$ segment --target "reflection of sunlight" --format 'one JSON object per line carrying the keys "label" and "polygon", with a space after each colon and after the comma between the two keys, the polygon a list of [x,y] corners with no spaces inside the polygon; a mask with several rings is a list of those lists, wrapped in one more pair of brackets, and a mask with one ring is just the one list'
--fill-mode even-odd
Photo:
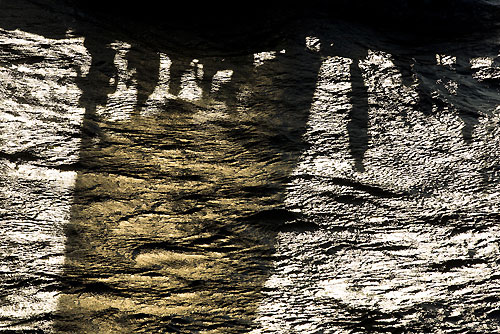
{"label": "reflection of sunlight", "polygon": [[203,69],[203,65],[196,59],[191,62],[191,68],[182,76],[181,81],[181,90],[179,94],[179,98],[189,101],[197,101],[202,98],[203,92],[198,82],[203,79],[204,72]]}
{"label": "reflection of sunlight", "polygon": [[480,68],[489,67],[493,65],[494,59],[491,57],[475,57],[477,58],[473,58],[470,60],[471,68],[474,69],[478,69]]}
{"label": "reflection of sunlight", "polygon": [[493,57],[479,57],[470,59],[471,68],[475,71],[472,77],[480,82],[487,80],[496,80],[500,79],[500,67],[495,65],[495,61]]}
{"label": "reflection of sunlight", "polygon": [[[308,123],[309,129],[305,135],[305,139],[309,141],[313,140],[310,134],[317,135],[322,134],[326,137],[337,137],[340,139],[335,142],[335,147],[331,147],[326,150],[320,150],[326,154],[326,157],[311,150],[310,155],[304,155],[302,161],[297,168],[294,173],[333,174],[346,172],[352,170],[354,164],[345,153],[348,149],[348,142],[347,125],[348,121],[347,114],[351,107],[350,101],[348,95],[351,89],[349,69],[352,60],[346,58],[332,57],[324,61],[320,69],[313,103],[311,107]],[[334,144],[325,142],[323,145],[329,145]]]}
{"label": "reflection of sunlight", "polygon": [[266,61],[274,60],[276,58],[277,54],[277,52],[275,51],[267,51],[265,52],[255,53],[254,56],[254,66],[258,67],[259,66],[263,65]]}
{"label": "reflection of sunlight", "polygon": [[[322,63],[319,73],[306,131],[304,138],[311,144],[311,148],[303,154],[298,165],[293,172],[296,176],[305,175],[325,176],[342,175],[352,173],[355,163],[349,159],[348,151],[347,116],[351,106],[348,94],[351,89],[349,69],[352,59],[337,57],[329,57]],[[272,290],[260,304],[258,320],[262,329],[252,333],[275,333],[270,329],[281,330],[293,330],[300,326],[309,333],[325,319],[314,302],[316,287],[305,287],[303,280],[312,278],[307,271],[309,265],[304,266],[290,258],[291,261],[276,262],[274,271],[265,285]],[[285,258],[299,256],[310,257],[307,245],[318,236],[298,235],[293,232],[280,232],[277,237],[277,254]],[[291,184],[285,202],[289,206],[300,206],[306,199],[308,191],[303,188],[312,181],[304,181],[299,178]],[[297,324],[288,319],[290,312],[299,306],[286,300],[287,296],[292,296],[300,301],[310,300],[312,309],[296,316],[301,319]],[[329,140],[318,142],[316,138],[338,138],[334,143]],[[320,207],[325,208],[322,204],[317,203]]]}
{"label": "reflection of sunlight", "polygon": [[[339,299],[343,302],[354,307],[375,305],[384,312],[390,312],[400,309],[409,308],[418,303],[437,301],[449,298],[442,287],[449,285],[464,286],[464,289],[472,283],[480,281],[494,274],[495,269],[482,264],[458,268],[445,274],[435,271],[430,272],[423,270],[427,263],[446,263],[447,260],[460,258],[466,260],[476,255],[482,258],[496,258],[500,253],[493,237],[497,233],[493,230],[479,233],[467,233],[459,234],[449,239],[445,238],[448,228],[425,225],[417,230],[407,231],[403,228],[390,233],[382,229],[377,233],[373,235],[372,243],[394,244],[407,247],[400,250],[394,250],[387,253],[379,252],[373,260],[361,251],[356,254],[339,254],[337,261],[342,261],[342,257],[353,256],[343,264],[352,274],[346,273],[348,278],[344,279],[331,279],[321,282],[318,296]],[[372,282],[368,284],[358,285],[356,276],[372,277]],[[480,244],[487,244],[486,250],[480,254],[471,254],[471,250],[481,249]],[[354,260],[366,257],[362,262]],[[323,268],[328,271],[336,269]],[[457,293],[464,292],[460,288]]]}
{"label": "reflection of sunlight", "polygon": [[454,56],[446,55],[436,54],[436,61],[437,65],[447,66],[451,68],[452,66],[456,64],[457,60],[458,59]]}
{"label": "reflection of sunlight", "polygon": [[[22,59],[38,58],[36,62],[13,62],[0,68],[0,151],[7,159],[0,159],[0,213],[2,220],[0,227],[0,285],[3,291],[9,292],[0,305],[0,325],[16,330],[32,329],[29,323],[22,323],[26,319],[48,319],[39,321],[39,328],[50,332],[49,315],[57,309],[58,294],[53,287],[55,280],[61,274],[66,240],[64,229],[68,222],[76,173],[71,171],[61,171],[58,166],[70,165],[78,160],[80,145],[80,130],[85,110],[77,106],[81,92],[73,80],[78,76],[88,73],[90,66],[90,57],[83,44],[83,38],[72,38],[53,40],[16,30],[12,31],[1,31],[0,44],[8,46],[12,53]],[[37,282],[31,286],[18,283],[25,282]],[[24,157],[32,162],[22,163]],[[15,327],[12,322],[20,322]]]}
{"label": "reflection of sunlight", "polygon": [[310,50],[310,51],[319,52],[321,49],[321,42],[319,38],[311,36],[307,36],[309,37],[306,37],[306,48]]}
{"label": "reflection of sunlight", "polygon": [[224,70],[222,71],[218,71],[213,77],[212,82],[211,93],[215,93],[219,91],[222,85],[230,82],[233,74],[233,70]]}
{"label": "reflection of sunlight", "polygon": [[159,74],[158,82],[152,94],[148,98],[146,104],[141,113],[144,116],[148,116],[157,114],[161,111],[165,104],[168,99],[174,98],[174,96],[169,93],[170,69],[172,62],[168,56],[164,53],[160,53],[160,57]]}
{"label": "reflection of sunlight", "polygon": [[[156,86],[153,92],[149,97],[144,108],[143,108],[140,115],[147,116],[155,115],[165,109],[168,100],[179,99],[191,102],[199,102],[202,98],[204,94],[217,94],[226,85],[230,83],[233,75],[233,70],[220,70],[215,73],[211,79],[210,92],[203,92],[199,82],[208,78],[204,78],[204,66],[199,60],[195,59],[190,63],[190,67],[187,68],[181,79],[181,89],[178,96],[174,96],[169,92],[171,59],[165,54],[161,53],[160,58],[159,78]],[[216,118],[225,117],[226,103],[215,99],[211,99],[203,103],[203,110],[199,110],[195,117],[198,117],[201,122]]]}
{"label": "reflection of sunlight", "polygon": [[[267,291],[259,308],[259,322],[262,328],[253,333],[275,333],[278,329],[304,326],[306,333],[314,333],[314,325],[321,324],[327,333],[341,333],[340,322],[352,320],[346,310],[373,310],[390,314],[407,312],[401,319],[391,319],[399,326],[420,321],[420,311],[410,311],[427,303],[444,303],[457,298],[467,298],[471,286],[483,285],[498,272],[498,228],[487,224],[485,231],[453,233],[455,226],[422,223],[439,213],[498,211],[498,192],[484,191],[470,192],[482,182],[480,172],[485,160],[484,153],[498,151],[497,127],[489,120],[481,120],[477,128],[477,136],[484,138],[491,136],[493,140],[477,141],[472,151],[461,137],[462,122],[458,115],[448,109],[437,111],[432,116],[424,115],[417,104],[419,97],[415,84],[406,84],[390,53],[369,50],[367,57],[359,62],[369,99],[369,124],[370,144],[365,155],[366,172],[357,174],[350,158],[347,128],[351,87],[349,69],[352,59],[329,57],[322,64],[304,138],[310,145],[299,161],[285,199],[286,205],[318,220],[320,230],[309,232],[280,232],[277,237],[275,268],[266,284]],[[396,195],[390,199],[380,199],[381,195],[371,194],[365,185],[372,185],[396,194],[410,192],[412,196]],[[456,56],[436,55],[438,64],[453,69],[456,63]],[[456,94],[458,83],[448,80],[442,83],[451,94]],[[466,307],[455,307],[454,316],[465,317],[469,312]],[[476,69],[490,65],[486,59],[476,60]],[[446,289],[450,286],[457,287],[453,292]]]}
{"label": "reflection of sunlight", "polygon": [[[25,164],[21,165],[9,164],[4,165],[0,162],[3,173],[0,181],[9,183],[9,189],[2,189],[3,195],[7,197],[2,204],[9,208],[8,218],[1,221],[4,228],[0,229],[0,237],[4,246],[0,248],[1,257],[17,258],[15,262],[11,260],[1,263],[0,268],[2,273],[24,276],[34,279],[39,275],[58,275],[62,269],[64,259],[65,239],[64,228],[69,219],[72,191],[77,174],[73,172],[62,172],[56,169],[51,169]],[[41,286],[23,287],[17,288],[16,292],[6,297],[5,306],[0,306],[0,316],[11,320],[35,317],[55,311],[57,306],[57,291],[44,291],[43,285],[50,284],[50,280]],[[4,322],[0,321],[0,325],[7,325],[10,321]],[[50,196],[40,196],[40,193],[50,194]]]}
{"label": "reflection of sunlight", "polygon": [[[141,113],[144,116],[149,116],[157,114],[164,108],[168,100],[179,99],[191,102],[197,102],[207,93],[215,94],[219,92],[223,86],[227,84],[231,81],[233,74],[233,70],[220,70],[216,72],[211,80],[210,92],[203,92],[199,84],[204,75],[203,64],[197,59],[193,60],[181,79],[181,90],[178,96],[174,96],[169,92],[171,59],[165,54],[161,53],[160,58],[159,78],[153,93],[149,97]],[[225,109],[225,103],[221,101],[210,101],[216,109]]]}
{"label": "reflection of sunlight", "polygon": [[[308,145],[295,169],[284,201],[285,205],[312,217],[321,216],[318,231],[280,232],[277,237],[275,269],[267,281],[258,321],[269,333],[302,331],[315,334],[326,321],[342,321],[343,309],[332,315],[332,305],[355,308],[368,308],[389,312],[408,312],[403,322],[417,319],[420,315],[409,311],[416,303],[434,303],[469,294],[475,285],[498,273],[498,227],[485,225],[482,231],[454,231],[452,227],[422,223],[427,217],[454,212],[495,212],[499,210],[500,192],[485,185],[481,170],[498,167],[493,153],[500,147],[500,105],[492,117],[481,118],[474,134],[479,138],[468,147],[460,137],[461,119],[447,108],[425,116],[418,108],[417,83],[407,85],[389,53],[369,50],[366,57],[356,62],[368,93],[369,146],[364,156],[367,170],[358,173],[349,146],[349,114],[352,109],[351,59],[343,57],[322,58],[304,138]],[[80,38],[54,41],[16,31],[7,33],[12,37],[0,41],[20,53],[25,52],[43,56],[43,64],[13,63],[0,67],[0,151],[5,158],[0,159],[0,198],[2,202],[0,228],[0,258],[15,258],[0,263],[0,275],[15,275],[30,281],[36,275],[59,275],[64,260],[65,226],[68,222],[76,173],[63,170],[78,160],[80,140],[79,131],[85,111],[77,105],[81,92],[73,81],[89,72],[90,60]],[[159,78],[140,115],[152,116],[166,110],[167,100],[178,99],[193,102],[196,110],[185,118],[195,120],[184,128],[202,130],[196,140],[204,140],[203,126],[229,117],[230,113],[224,101],[202,99],[206,93],[222,96],[234,75],[233,70],[218,70],[212,78],[209,92],[203,92],[200,84],[206,71],[201,61],[194,59],[182,75],[179,96],[169,93],[171,58],[160,52]],[[116,51],[114,62],[118,75],[109,82],[117,88],[96,111],[108,121],[130,120],[139,98],[134,69],[130,69],[127,56],[131,46],[123,41],[111,45]],[[57,297],[48,280],[47,292],[34,286],[15,290],[0,307],[0,327],[18,319],[41,316],[56,311]],[[192,266],[220,256],[201,254],[189,256],[168,251],[152,251],[139,254],[135,259],[137,267],[145,268],[160,263],[187,263]],[[249,114],[253,86],[244,82],[238,89],[236,111]],[[492,72],[493,58],[479,57],[469,60],[479,82]],[[451,259],[485,261],[451,269],[442,274],[428,265],[445,265]],[[255,68],[277,59],[277,50],[253,54]],[[436,64],[453,69],[458,62],[455,56],[436,54]],[[438,83],[453,95],[457,94],[459,82],[438,79]],[[306,37],[307,50],[321,52],[321,41],[315,37]],[[128,310],[137,308],[125,296],[122,301],[110,301]],[[142,225],[124,220],[121,225],[126,233]],[[206,160],[203,169],[222,168],[213,160]],[[288,321],[292,311],[300,310],[295,323]],[[467,311],[465,306],[452,311],[455,317]],[[209,280],[211,264],[201,267]],[[68,51],[77,64],[66,65]],[[330,333],[345,333],[339,328],[330,327]],[[186,165],[183,154],[177,152],[179,161]],[[220,135],[214,127],[207,135]],[[160,306],[153,306],[158,314],[164,311]],[[492,177],[496,183],[500,178],[496,171]],[[442,287],[456,286],[453,292]],[[32,161],[23,163],[24,155]]]}
{"label": "reflection of sunlight", "polygon": [[[456,65],[457,59],[455,56],[443,55],[436,54],[436,59],[437,65],[443,66],[447,67],[452,70],[455,70],[454,65]],[[448,93],[453,95],[457,95],[459,84],[455,81],[451,80],[447,80],[439,79],[436,82],[438,85],[443,86]]]}

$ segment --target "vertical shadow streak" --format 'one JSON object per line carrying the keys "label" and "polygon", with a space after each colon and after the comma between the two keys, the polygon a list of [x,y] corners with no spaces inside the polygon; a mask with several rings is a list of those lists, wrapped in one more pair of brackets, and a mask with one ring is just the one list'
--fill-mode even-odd
{"label": "vertical shadow streak", "polygon": [[181,93],[181,83],[182,77],[186,72],[186,71],[190,70],[190,65],[194,57],[188,57],[178,56],[174,54],[172,57],[172,63],[170,67],[170,75],[169,90],[172,95],[177,96]]}
{"label": "vertical shadow streak", "polygon": [[137,85],[137,97],[136,110],[138,111],[145,106],[148,97],[152,94],[159,79],[160,57],[160,53],[145,48],[141,48],[137,45],[132,45],[132,46],[127,55],[129,69],[134,69],[135,71],[134,75]]}
{"label": "vertical shadow streak", "polygon": [[369,113],[368,94],[367,88],[364,83],[361,70],[359,66],[359,62],[361,58],[355,58],[350,66],[352,91],[351,89],[351,98],[352,108],[349,114],[350,120],[347,126],[349,137],[349,147],[352,155],[355,161],[355,167],[358,172],[364,172],[364,166],[363,161],[365,152],[368,148],[369,139],[368,130]]}
{"label": "vertical shadow streak", "polygon": [[[99,119],[96,113],[97,106],[106,104],[108,95],[112,93],[116,90],[117,76],[117,72],[114,66],[114,59],[116,52],[109,46],[110,40],[106,40],[101,38],[97,38],[92,34],[81,31],[78,32],[85,37],[84,45],[90,55],[91,59],[90,69],[86,76],[80,75],[77,79],[76,84],[82,92],[79,103],[85,110],[82,126],[82,150],[84,150],[89,138],[97,137],[101,135],[101,131],[98,124]],[[114,79],[114,84],[110,84],[111,79]]]}
{"label": "vertical shadow streak", "polygon": [[[458,115],[463,123],[463,126],[461,131],[463,140],[467,143],[472,143],[473,139],[473,132],[475,128],[479,123],[479,120],[482,115],[483,111],[481,110],[481,106],[474,106],[469,100],[470,91],[466,85],[465,79],[463,82],[459,82],[456,94],[458,102],[461,102],[455,105]],[[472,78],[472,73],[470,61],[469,62],[471,56],[461,54],[457,56],[456,66],[457,76],[470,75]],[[476,108],[478,109],[471,109]]]}
{"label": "vertical shadow streak", "polygon": [[[76,80],[81,92],[80,105],[85,108],[81,150],[74,206],[67,236],[66,261],[63,274],[65,299],[60,302],[56,330],[61,333],[127,333],[194,332],[207,329],[246,332],[255,316],[259,295],[272,264],[271,255],[275,232],[289,218],[281,208],[287,180],[305,145],[302,139],[321,61],[320,57],[297,49],[292,54],[296,58],[279,58],[278,72],[269,65],[263,65],[257,72],[270,81],[262,83],[254,76],[251,58],[233,67],[235,84],[250,82],[255,90],[253,103],[245,114],[231,114],[231,121],[217,120],[205,126],[191,116],[198,111],[192,104],[179,101],[174,108],[165,108],[163,116],[153,120],[138,120],[125,124],[105,124],[117,133],[125,133],[121,141],[106,138],[106,133],[99,125],[104,122],[96,113],[97,106],[106,104],[108,94],[116,91],[115,51],[108,46],[114,39],[111,33],[76,26],[77,33],[85,37],[85,46],[92,56],[89,74]],[[351,65],[352,105],[348,127],[350,149],[358,171],[364,171],[363,158],[368,147],[368,94],[358,63],[364,57],[355,57]],[[158,79],[158,54],[147,51],[145,59],[135,41],[130,41],[133,46],[128,56],[129,68],[137,68],[138,99],[136,108],[143,106]],[[6,29],[18,28],[54,38],[64,38],[67,27],[63,22],[55,29],[47,29],[42,25],[21,24],[21,15],[10,24],[1,22]],[[196,55],[174,58],[172,66],[172,94],[177,95],[180,89],[180,78]],[[157,144],[157,155],[147,155],[140,144]],[[45,13],[32,8],[34,21]],[[215,67],[205,71],[208,78],[217,72]],[[275,83],[280,89],[275,95],[269,90]],[[294,68],[297,63],[308,64],[309,68]],[[474,118],[462,118],[474,126]],[[98,145],[93,140],[96,136],[102,141]],[[468,137],[471,130],[466,129],[463,137]],[[204,92],[211,82],[206,79]],[[110,78],[115,78],[115,85],[110,84]],[[144,226],[152,228],[143,232]]]}
{"label": "vertical shadow streak", "polygon": [[[79,77],[77,83],[82,92],[79,104],[86,109],[74,203],[67,232],[66,260],[64,268],[64,289],[60,299],[56,329],[58,333],[149,333],[171,331],[190,333],[209,329],[227,332],[244,332],[253,327],[261,291],[271,268],[275,233],[287,218],[273,214],[282,210],[286,182],[304,147],[302,137],[316,82],[319,57],[297,52],[308,68],[294,68],[295,59],[278,60],[255,69],[251,50],[242,49],[235,58],[208,60],[200,83],[204,92],[204,100],[191,103],[178,98],[167,102],[161,113],[153,117],[133,117],[129,121],[111,122],[96,113],[97,107],[106,105],[108,95],[116,91],[117,73],[114,64],[116,52],[108,45],[116,40],[112,32],[102,35],[99,31],[82,26],[74,29],[85,38],[85,45],[92,58],[90,72],[84,77]],[[142,108],[155,87],[159,74],[159,51],[171,57],[169,92],[176,96],[180,93],[182,75],[191,68],[191,61],[198,58],[203,65],[204,52],[189,51],[171,54],[167,47],[159,46],[152,53],[131,39],[122,41],[133,45],[126,56],[129,70],[134,69],[138,92],[136,109]],[[232,81],[218,94],[227,102],[227,110],[212,108],[207,98],[213,76],[217,70],[234,70]],[[251,102],[245,112],[238,111],[236,94],[246,87],[252,90]],[[207,110],[226,118],[202,119]]]}

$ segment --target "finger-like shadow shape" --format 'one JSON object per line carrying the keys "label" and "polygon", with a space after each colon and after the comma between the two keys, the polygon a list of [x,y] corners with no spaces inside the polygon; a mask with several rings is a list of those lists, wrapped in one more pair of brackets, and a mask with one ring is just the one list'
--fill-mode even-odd
{"label": "finger-like shadow shape", "polygon": [[[7,30],[20,30],[54,39],[81,36],[91,59],[89,70],[74,79],[81,92],[79,104],[85,111],[81,135],[80,159],[75,165],[60,167],[77,171],[73,206],[66,230],[67,238],[58,309],[54,316],[56,333],[140,333],[217,331],[227,333],[245,332],[252,328],[260,293],[270,270],[276,230],[293,216],[283,208],[283,194],[288,177],[304,147],[302,136],[314,90],[319,59],[301,47],[275,44],[282,37],[273,35],[261,40],[253,34],[228,45],[211,40],[210,45],[198,46],[218,31],[205,32],[201,38],[189,30],[175,29],[176,38],[168,38],[169,30],[160,30],[140,22],[126,26],[107,22],[100,16],[81,8],[69,7],[62,2],[4,1],[2,5],[3,16],[11,19],[2,21],[0,27]],[[169,77],[166,98],[153,115],[144,116],[149,100],[163,77]],[[288,52],[256,67],[253,53],[257,51],[278,50],[285,47]],[[232,71],[231,80],[214,89],[213,78],[221,71]],[[192,100],[179,97],[181,90],[190,85],[203,93]],[[198,60],[200,76],[189,77],[194,58]],[[166,55],[170,63],[169,68],[161,67]]]}
{"label": "finger-like shadow shape", "polygon": [[[364,172],[364,156],[369,146],[369,96],[359,64],[368,56],[369,49],[386,52],[391,55],[391,59],[401,75],[403,85],[414,88],[419,96],[415,108],[428,116],[445,108],[453,109],[463,122],[462,133],[463,140],[469,143],[473,142],[473,132],[481,117],[491,114],[498,104],[498,98],[492,99],[490,93],[482,88],[489,84],[475,80],[471,66],[471,60],[477,57],[497,58],[496,43],[482,43],[482,47],[478,49],[476,41],[494,37],[499,28],[496,23],[500,13],[498,6],[492,6],[486,2],[464,1],[423,2],[419,1],[385,1],[368,4],[363,2],[342,2],[325,7],[326,16],[322,20],[316,17],[309,33],[315,35],[325,46],[320,53],[322,57],[337,56],[353,59],[350,66],[351,84],[350,98],[351,106],[348,125],[349,147],[357,172]],[[452,55],[453,64],[443,66],[436,57]],[[443,82],[451,83],[457,87],[453,90],[443,88]],[[359,40],[350,40],[341,36],[359,36]],[[339,37],[332,40],[332,36]]]}
{"label": "finger-like shadow shape", "polygon": [[[55,327],[59,333],[143,333],[170,332],[193,333],[204,331],[239,333],[252,329],[260,293],[271,268],[275,234],[285,222],[301,219],[284,208],[283,196],[289,176],[305,146],[302,139],[317,80],[318,71],[325,56],[341,56],[351,59],[351,108],[348,128],[350,149],[358,171],[363,171],[363,159],[369,144],[368,125],[369,97],[359,64],[368,54],[367,46],[381,47],[392,54],[407,83],[415,83],[411,78],[418,77],[411,54],[414,46],[403,47],[395,42],[381,42],[381,34],[367,34],[358,41],[340,40],[318,53],[305,50],[304,41],[310,32],[326,42],[350,25],[328,21],[302,21],[298,26],[267,24],[255,19],[251,28],[234,20],[213,30],[191,21],[196,30],[129,20],[132,10],[122,16],[108,17],[87,8],[68,6],[67,2],[15,1],[2,1],[3,17],[0,27],[9,30],[18,29],[56,39],[64,39],[68,33],[85,38],[84,44],[91,57],[90,70],[75,78],[81,93],[79,103],[85,110],[81,139],[80,161],[70,168],[78,173],[71,219],[66,229],[67,239],[62,286]],[[163,77],[169,77],[167,98],[157,114],[143,116],[149,100]],[[425,62],[449,51],[425,46],[415,60]],[[223,70],[232,72],[231,81],[213,90],[213,78]],[[274,50],[269,59],[256,67],[254,52]],[[179,97],[183,87],[203,92],[190,99]],[[457,64],[473,56],[474,52],[460,51]],[[430,93],[420,85],[420,101],[426,101]],[[170,62],[168,68],[162,68],[165,54]],[[459,106],[459,95],[448,102]],[[126,116],[114,119],[115,113]],[[198,71],[190,77],[188,71]]]}

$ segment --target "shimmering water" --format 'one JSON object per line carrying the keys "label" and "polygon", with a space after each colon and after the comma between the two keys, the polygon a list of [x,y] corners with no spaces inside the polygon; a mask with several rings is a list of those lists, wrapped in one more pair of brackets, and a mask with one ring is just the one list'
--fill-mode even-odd
{"label": "shimmering water", "polygon": [[[232,19],[210,31],[202,20],[203,32],[172,25],[151,26],[118,12],[110,20],[67,1],[0,1],[0,233],[0,333],[494,333],[500,331],[499,210],[500,35],[495,27],[496,1],[463,1],[437,6],[409,1],[382,2],[363,11],[355,3],[312,3],[307,12],[273,17],[243,31]],[[442,15],[431,9],[447,9]]]}

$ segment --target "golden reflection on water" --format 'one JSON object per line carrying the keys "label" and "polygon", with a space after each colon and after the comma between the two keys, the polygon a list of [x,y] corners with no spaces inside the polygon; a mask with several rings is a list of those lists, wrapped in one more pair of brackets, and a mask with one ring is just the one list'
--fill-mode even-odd
{"label": "golden reflection on water", "polygon": [[[183,100],[192,100],[188,90],[203,78],[201,62],[193,61],[182,79],[189,81],[180,92],[179,98],[161,101],[157,91],[148,103],[156,110],[131,111],[125,118],[119,101],[97,109],[101,116],[97,121],[100,131],[98,138],[87,138],[82,145],[80,162],[81,168],[75,185],[75,197],[67,233],[65,276],[68,286],[60,298],[56,330],[62,333],[149,333],[178,328],[191,332],[201,328],[203,333],[219,333],[240,332],[252,326],[262,286],[266,278],[273,246],[274,233],[240,220],[245,216],[274,208],[282,201],[279,187],[293,166],[293,160],[280,158],[281,153],[239,136],[235,129],[243,117],[253,117],[245,129],[257,142],[275,134],[271,128],[274,110],[260,104],[258,112],[242,107],[228,114],[226,103],[198,94],[196,104]],[[232,70],[216,71],[212,83],[212,93],[219,93],[231,79]],[[258,79],[258,88],[251,88],[251,95],[264,94],[272,83],[271,75]],[[126,55],[119,47],[114,63],[119,68],[126,66]],[[165,87],[170,63],[164,60],[159,84]],[[246,91],[258,72],[250,62],[248,69]],[[123,71],[118,71],[119,81],[125,83]],[[108,96],[128,97],[118,91]],[[270,71],[269,67],[259,65],[260,71]],[[116,111],[119,117],[108,115]],[[157,107],[163,103],[163,111]],[[123,90],[130,91],[124,84]]]}
{"label": "golden reflection on water", "polygon": [[[67,40],[47,40],[16,30],[2,31],[3,57],[14,64],[2,67],[5,127],[2,165],[12,194],[4,194],[10,209],[31,213],[43,208],[31,225],[40,229],[38,217],[58,225],[43,226],[53,234],[5,229],[10,239],[29,239],[24,248],[6,246],[20,258],[33,243],[52,238],[48,256],[36,251],[21,264],[39,276],[40,264],[46,265],[48,281],[19,289],[1,311],[3,317],[16,316],[33,328],[52,320],[61,264],[64,257],[64,291],[59,297],[56,331],[63,333],[241,332],[250,329],[270,266],[272,249],[277,240],[276,268],[265,287],[270,294],[261,304],[260,326],[269,331],[295,331],[340,330],[339,320],[351,329],[359,308],[363,315],[381,311],[391,316],[407,306],[417,326],[426,314],[414,304],[452,298],[444,292],[461,284],[456,293],[469,295],[471,286],[480,290],[496,277],[498,252],[495,221],[483,222],[485,233],[459,232],[457,237],[448,238],[454,227],[421,226],[440,210],[494,213],[499,193],[485,187],[478,171],[497,165],[490,153],[497,149],[498,106],[490,118],[484,117],[464,131],[466,118],[451,111],[452,104],[428,118],[416,103],[424,97],[414,76],[402,76],[401,68],[419,66],[415,58],[411,64],[386,52],[367,50],[368,39],[345,38],[364,34],[326,34],[338,37],[339,46],[327,39],[305,36],[305,47],[312,56],[297,59],[291,50],[266,50],[231,60],[171,56],[114,40],[95,27],[83,38],[71,38],[72,30],[66,30]],[[464,53],[461,57],[449,56],[443,49],[422,56],[424,67],[429,62],[451,73],[431,84],[445,101],[460,102],[460,65],[470,63],[475,81],[497,80],[496,58]],[[301,209],[310,215],[328,215],[319,231],[285,232],[277,237],[247,217],[272,210],[282,205]],[[282,190],[300,149],[287,147],[297,144],[304,118],[293,111],[309,112],[310,94],[316,88],[305,138],[312,147],[303,153],[283,205]],[[86,111],[74,202],[64,236],[61,226],[66,222],[80,137],[74,130],[80,124],[83,106]],[[415,232],[409,233],[407,224],[394,228],[387,217],[400,211],[404,220],[417,216]],[[457,257],[468,257],[460,270],[421,276],[427,266],[455,268]],[[475,327],[475,317],[464,318],[462,298],[452,301],[454,319],[459,317]],[[336,230],[344,222],[367,233]],[[495,284],[490,285],[484,304],[495,298]],[[100,67],[107,61],[117,71],[114,76]],[[287,61],[291,67],[308,67],[284,74]],[[158,59],[159,75],[145,71],[155,65]],[[430,189],[432,196],[418,197],[422,189]],[[227,87],[234,81],[239,85],[236,94]],[[321,58],[323,78],[315,75]],[[416,258],[406,270],[404,257]],[[36,202],[49,192],[51,202]],[[20,264],[8,259],[16,268],[11,271],[18,275]],[[179,79],[179,86],[172,90],[171,78]],[[33,158],[39,165],[16,162]],[[68,240],[64,254],[61,249],[65,235]],[[28,156],[33,142],[37,154]],[[488,183],[499,179],[492,171]],[[25,8],[20,9],[22,21],[27,17]],[[45,24],[25,25],[38,30]],[[275,220],[262,214],[258,220]],[[146,62],[142,71],[133,67]],[[370,256],[379,248],[383,255]],[[289,88],[295,81],[301,89]],[[61,122],[70,126],[61,132]],[[143,54],[152,58],[133,59]],[[339,224],[338,211],[345,217]],[[361,122],[352,122],[361,113]]]}

